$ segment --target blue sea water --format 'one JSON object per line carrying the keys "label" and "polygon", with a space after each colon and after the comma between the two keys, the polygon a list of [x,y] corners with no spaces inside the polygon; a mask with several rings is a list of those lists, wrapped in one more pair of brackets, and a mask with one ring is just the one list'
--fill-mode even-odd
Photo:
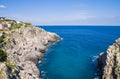
{"label": "blue sea water", "polygon": [[110,26],[105,26],[107,27],[101,26],[96,26],[98,27],[90,26],[69,26],[45,26],[41,27],[48,31],[57,33],[58,34],[64,39],[51,46],[48,49],[45,53],[41,63],[38,66],[38,67],[41,71],[41,73],[42,79],[94,79],[96,76],[97,69],[95,59],[101,52],[105,52],[107,50],[108,46],[112,44],[116,39],[120,37],[120,27]]}

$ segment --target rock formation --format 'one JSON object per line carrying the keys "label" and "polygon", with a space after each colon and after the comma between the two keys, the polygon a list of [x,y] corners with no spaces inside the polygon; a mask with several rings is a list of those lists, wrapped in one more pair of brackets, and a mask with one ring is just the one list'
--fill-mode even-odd
{"label": "rock formation", "polygon": [[31,25],[32,24],[24,23],[18,24],[14,22],[13,21],[11,28],[10,28],[6,30],[1,30],[0,33],[1,37],[0,35],[0,79],[40,79],[40,73],[36,65],[38,64],[38,62],[42,57],[45,50],[48,45],[61,39],[57,34],[49,32],[47,32],[41,28],[36,27]]}
{"label": "rock formation", "polygon": [[106,53],[100,55],[98,59],[98,65],[100,69],[102,72],[101,79],[120,79],[120,38],[116,40],[114,44],[113,42],[113,45],[109,46],[109,48],[108,48]]}

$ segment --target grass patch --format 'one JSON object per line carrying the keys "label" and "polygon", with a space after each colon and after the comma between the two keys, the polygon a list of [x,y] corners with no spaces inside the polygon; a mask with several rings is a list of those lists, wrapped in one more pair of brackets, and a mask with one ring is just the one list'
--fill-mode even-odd
{"label": "grass patch", "polygon": [[32,25],[31,23],[27,23],[26,21],[25,26],[26,27],[28,27]]}
{"label": "grass patch", "polygon": [[0,43],[4,42],[4,40],[7,36],[7,34],[3,32],[2,31],[2,36],[0,38]]}
{"label": "grass patch", "polygon": [[21,28],[22,24],[13,24],[10,29],[11,30],[13,30]]}
{"label": "grass patch", "polygon": [[115,51],[114,54],[115,54],[119,53]]}
{"label": "grass patch", "polygon": [[0,50],[0,62],[3,62],[7,60],[7,53],[5,52],[1,49]]}
{"label": "grass patch", "polygon": [[4,42],[4,38],[0,37],[0,43]]}
{"label": "grass patch", "polygon": [[6,65],[10,68],[15,69],[17,67],[9,60],[7,60]]}

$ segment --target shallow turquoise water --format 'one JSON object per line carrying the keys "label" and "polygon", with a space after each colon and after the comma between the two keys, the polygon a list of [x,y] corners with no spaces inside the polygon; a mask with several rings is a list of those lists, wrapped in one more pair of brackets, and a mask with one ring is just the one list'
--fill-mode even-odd
{"label": "shallow turquoise water", "polygon": [[119,37],[120,37],[120,27],[105,27],[99,26],[95,27],[89,26],[80,26],[82,27],[73,26],[67,27],[69,26],[56,26],[58,27],[52,26],[45,26],[41,28],[43,28],[47,30],[48,31],[54,32],[60,35],[60,36],[64,39],[59,42],[55,44],[52,46],[50,46],[46,52],[42,61],[38,66],[38,68],[42,71],[41,74],[42,78],[45,79],[93,79],[97,76],[95,74],[97,71],[97,69],[95,65],[95,62],[93,62],[95,56],[99,55],[99,53],[104,52],[105,52],[109,45],[111,45],[114,41],[116,39]]}

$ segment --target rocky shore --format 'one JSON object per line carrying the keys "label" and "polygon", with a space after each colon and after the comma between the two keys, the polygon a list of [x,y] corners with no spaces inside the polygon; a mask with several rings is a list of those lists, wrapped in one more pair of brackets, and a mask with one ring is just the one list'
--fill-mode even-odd
{"label": "rocky shore", "polygon": [[[5,29],[1,29],[0,32],[0,79],[40,79],[40,73],[36,65],[37,65],[39,60],[42,58],[43,54],[46,49],[47,46],[52,43],[55,42],[59,41],[61,39],[57,34],[45,31],[44,29],[36,27],[30,24],[26,23],[18,23],[14,21],[10,20],[11,26],[9,28],[5,27]],[[2,24],[2,21],[1,22]]]}
{"label": "rocky shore", "polygon": [[102,72],[101,74],[101,78],[99,79],[120,79],[120,38],[116,40],[114,44],[113,42],[113,45],[109,46],[109,48],[108,48],[106,53],[100,54],[98,60],[98,66]]}

